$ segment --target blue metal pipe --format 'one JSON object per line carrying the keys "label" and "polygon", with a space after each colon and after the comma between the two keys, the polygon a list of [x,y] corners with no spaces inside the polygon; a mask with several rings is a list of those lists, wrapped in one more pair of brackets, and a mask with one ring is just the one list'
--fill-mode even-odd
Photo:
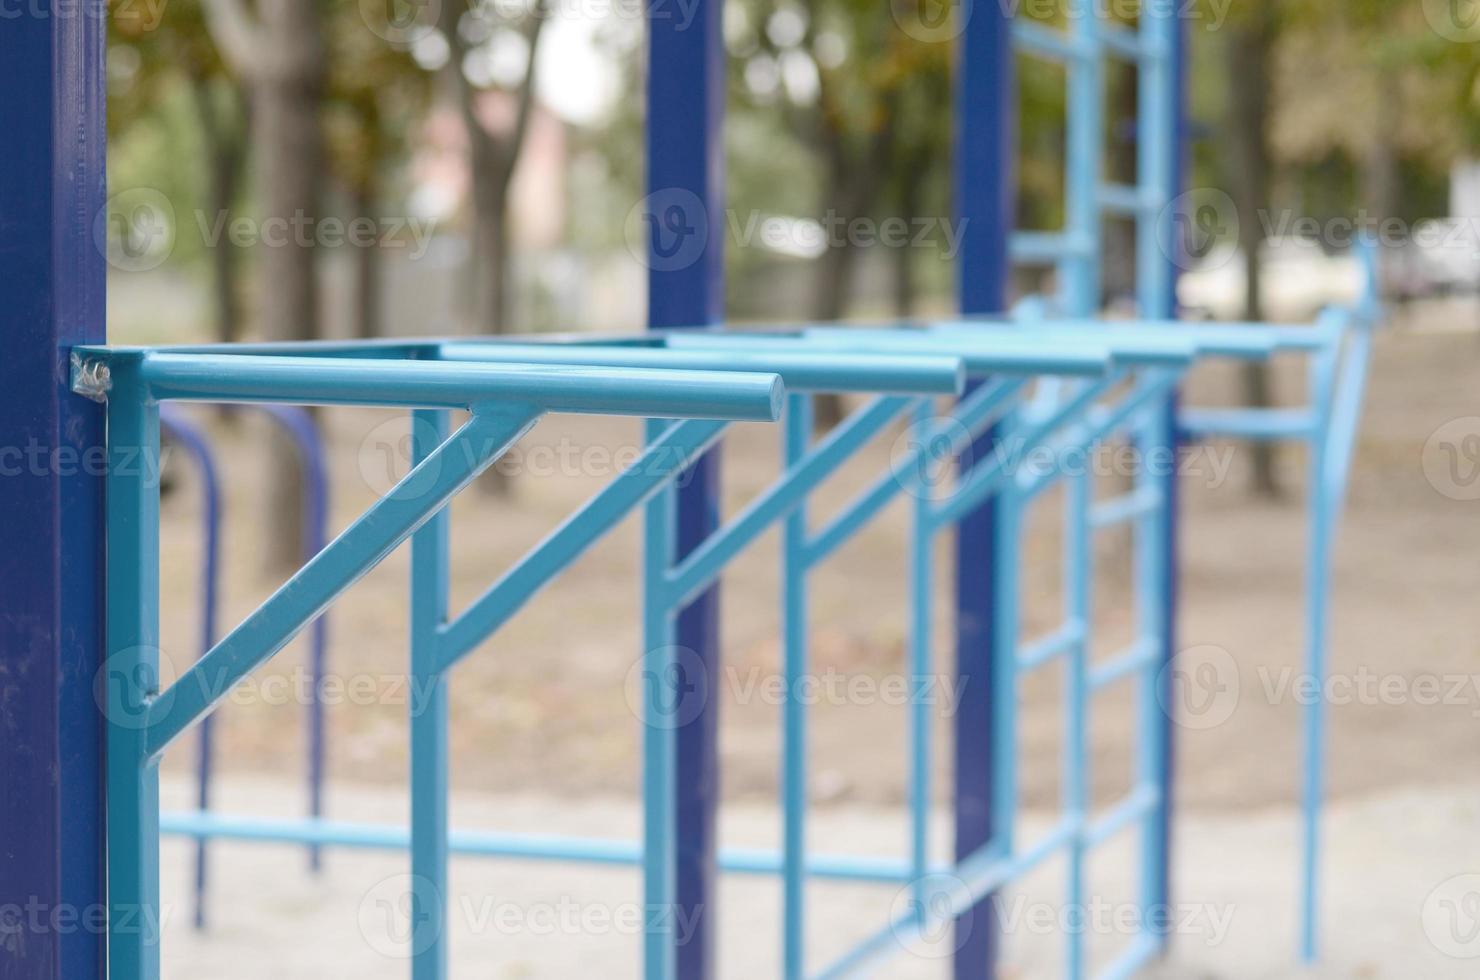
{"label": "blue metal pipe", "polygon": [[[319,405],[373,405],[414,408],[467,408],[482,402],[521,402],[538,406],[542,411],[639,416],[774,421],[779,417],[783,387],[776,375],[733,372],[694,372],[660,369],[583,367],[559,365],[487,364],[199,354],[164,354],[127,352],[110,355],[107,359],[138,358],[138,374],[154,400],[272,401]],[[98,348],[83,357],[107,357],[107,349]]]}
{"label": "blue metal pipe", "polygon": [[[190,454],[200,476],[203,505],[202,530],[202,573],[200,607],[201,657],[210,650],[215,643],[219,573],[221,498],[217,465],[204,430],[173,406],[161,406],[160,420],[164,430]],[[202,811],[209,810],[213,747],[211,718],[206,718],[200,726],[196,757],[197,808]],[[197,840],[193,889],[193,923],[197,931],[205,927],[205,897],[208,874],[208,846],[206,840]]]}
{"label": "blue metal pipe", "polygon": [[958,357],[922,355],[908,356],[749,350],[742,345],[723,351],[688,349],[681,345],[657,347],[515,344],[469,344],[445,343],[439,348],[441,359],[448,361],[503,362],[584,365],[762,373],[780,375],[788,391],[861,392],[884,394],[959,394],[965,382],[965,365]]}
{"label": "blue metal pipe", "polygon": [[150,705],[144,735],[145,759],[156,759],[175,737],[206,715],[241,678],[270,658],[325,609],[332,600],[371,569],[532,426],[538,415],[531,409],[478,410],[437,452],[412,470],[387,495],[371,505],[365,514],[303,567]]}
{"label": "blue metal pipe", "polygon": [[[329,501],[329,483],[322,444],[316,422],[309,412],[292,406],[265,404],[259,407],[294,442],[302,479],[302,500],[303,508],[302,551],[305,562],[315,556],[326,542]],[[328,617],[326,613],[318,617],[310,627],[310,663],[312,693],[309,705],[308,788],[310,817],[321,817],[324,811],[324,786],[326,766],[326,731],[322,693],[327,666],[327,641]],[[321,869],[321,855],[317,846],[309,846],[310,869],[316,872]]]}
{"label": "blue metal pipe", "polygon": [[527,601],[629,513],[664,488],[677,471],[690,464],[722,435],[726,422],[684,421],[669,427],[646,447],[635,463],[562,524],[440,631],[439,668],[448,670],[497,629]]}

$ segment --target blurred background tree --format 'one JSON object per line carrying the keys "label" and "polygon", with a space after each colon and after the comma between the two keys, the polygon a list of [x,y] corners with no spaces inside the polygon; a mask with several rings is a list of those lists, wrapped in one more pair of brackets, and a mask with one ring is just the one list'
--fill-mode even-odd
{"label": "blurred background tree", "polygon": [[[123,340],[290,339],[343,335],[638,328],[643,322],[642,242],[630,234],[642,195],[643,6],[633,3],[594,9],[535,0],[173,0],[151,21],[136,3],[114,2],[109,65],[112,186],[158,190],[175,208],[174,248],[160,269],[121,270],[114,291],[114,334]],[[953,297],[950,94],[955,31],[934,0],[727,0],[724,21],[729,68],[727,306],[733,321],[901,318],[949,312]],[[1280,298],[1269,274],[1283,259],[1266,239],[1288,235],[1281,216],[1400,218],[1407,224],[1449,216],[1451,173],[1480,152],[1480,41],[1462,21],[1434,23],[1436,4],[1394,4],[1385,0],[1198,0],[1186,24],[1192,47],[1192,188],[1225,188],[1235,199],[1240,232],[1219,261],[1192,270],[1188,302],[1194,315],[1307,317],[1314,312]],[[1019,58],[1019,225],[1048,230],[1062,223],[1065,74],[1061,66]],[[1119,181],[1134,178],[1136,75],[1127,67],[1107,74],[1106,171]],[[277,247],[253,247],[267,218],[369,220],[381,231],[372,247],[327,248],[312,230]],[[1133,278],[1129,222],[1107,221],[1106,304],[1123,303]],[[285,448],[269,507],[276,518],[297,513],[295,470]],[[906,247],[864,243],[851,229],[913,222]],[[296,561],[296,522],[274,519],[274,557]],[[1257,456],[1256,489],[1277,490],[1276,459]],[[1265,374],[1246,376],[1251,401],[1278,401]],[[1053,289],[1051,273],[1018,274],[1016,290]],[[1023,13],[1064,25],[1062,5],[1024,5]],[[221,233],[241,218],[255,224],[256,238]],[[422,250],[405,248],[418,221],[429,230]],[[1405,272],[1400,292],[1428,289]]]}

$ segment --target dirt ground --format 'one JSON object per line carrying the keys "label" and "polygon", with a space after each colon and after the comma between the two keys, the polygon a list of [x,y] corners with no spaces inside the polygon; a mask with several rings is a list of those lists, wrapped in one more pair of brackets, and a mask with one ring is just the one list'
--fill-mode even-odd
{"label": "dirt ground", "polygon": [[[1348,857],[1399,871],[1432,806],[1474,824],[1475,749],[1480,746],[1480,614],[1475,599],[1480,487],[1480,339],[1475,308],[1457,304],[1401,314],[1376,340],[1368,397],[1336,559],[1331,645],[1329,793],[1338,813],[1353,814]],[[1284,450],[1277,461],[1286,493],[1273,502],[1250,498],[1246,449],[1214,444],[1184,480],[1181,648],[1212,674],[1213,710],[1185,713],[1177,745],[1177,808],[1213,837],[1193,850],[1208,861],[1271,848],[1276,825],[1285,834],[1298,779],[1304,579],[1303,452]],[[595,811],[634,794],[639,734],[627,678],[639,652],[637,522],[629,519],[452,673],[454,788],[481,800],[537,796],[553,810]],[[902,671],[907,507],[899,503],[813,577],[814,664],[824,692],[814,710],[812,792],[822,814],[876,813],[901,802],[905,776],[906,714],[882,683]],[[379,799],[394,799],[406,777],[406,549],[401,549],[344,597],[330,612],[331,658],[347,701],[330,711],[331,779]],[[640,442],[637,422],[556,418],[541,423],[516,456],[512,497],[466,493],[453,505],[453,606],[458,610],[608,478],[621,451]],[[777,672],[777,541],[772,533],[750,550],[724,578],[725,673],[720,685],[725,794],[739,812],[756,813],[775,797],[779,712],[764,683]],[[271,810],[300,808],[292,783],[303,770],[302,641],[270,663],[217,717],[220,759],[236,779],[272,778]],[[227,491],[223,623],[234,623],[276,586],[258,553],[266,512],[265,426],[249,417],[218,429]],[[344,525],[383,489],[405,425],[385,413],[326,411],[336,528]],[[164,509],[165,652],[179,667],[195,658],[199,504],[188,466],[174,466],[180,480]],[[1062,691],[1055,667],[1030,677],[1023,689],[1021,777],[1027,806],[1044,814],[1058,804]],[[1132,773],[1134,704],[1124,684],[1098,699],[1091,720],[1095,800],[1106,805],[1126,790]],[[1058,507],[1052,494],[1037,506],[1025,553],[1023,588],[1028,635],[1046,632],[1058,622]],[[1133,635],[1128,542],[1112,535],[1100,539],[1095,657],[1109,657]],[[777,472],[775,429],[738,426],[725,443],[727,511],[732,513]],[[1276,876],[1256,887],[1238,876],[1243,857],[1214,869],[1245,902],[1264,894],[1281,938],[1289,933],[1290,852],[1248,858]],[[882,438],[816,497],[814,525],[885,467],[896,432]],[[1233,403],[1237,377],[1231,366],[1200,370],[1189,386],[1191,402]],[[1221,972],[1196,959],[1174,976],[1275,976],[1287,945],[1263,965]],[[1403,959],[1381,958],[1330,976],[1459,976],[1466,971],[1392,972]],[[1443,837],[1454,872],[1480,870],[1480,848],[1456,833]],[[1294,360],[1276,365],[1280,401],[1298,403],[1304,375]],[[948,801],[948,718],[942,717],[935,761],[936,799]],[[951,662],[949,608],[941,590],[936,668],[945,679]],[[1371,883],[1360,874],[1343,878],[1340,902],[1363,902]],[[330,815],[358,817],[353,792],[330,790]],[[165,762],[171,776],[183,773],[193,753],[176,749]],[[1389,823],[1409,832],[1379,840],[1362,836]],[[860,676],[880,683],[865,697],[847,683]],[[950,554],[942,547],[937,582],[950,582]],[[1267,955],[1257,930],[1242,934]]]}

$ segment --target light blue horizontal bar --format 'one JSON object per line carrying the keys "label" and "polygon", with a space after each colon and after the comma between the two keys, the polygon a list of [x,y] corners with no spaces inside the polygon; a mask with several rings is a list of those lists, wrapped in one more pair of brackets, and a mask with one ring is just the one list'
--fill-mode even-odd
{"label": "light blue horizontal bar", "polygon": [[1143,933],[1137,935],[1122,953],[1117,956],[1105,969],[1095,975],[1095,980],[1126,980],[1137,975],[1160,951],[1162,943],[1155,935]]}
{"label": "light blue horizontal bar", "polygon": [[1146,212],[1154,212],[1160,209],[1164,202],[1157,196],[1146,191],[1136,185],[1102,184],[1097,191],[1098,204],[1106,211],[1128,216],[1138,216]]}
{"label": "light blue horizontal bar", "polygon": [[1090,518],[1091,526],[1097,530],[1107,529],[1136,519],[1153,512],[1161,505],[1162,495],[1158,487],[1151,484],[1147,484],[1131,492],[1099,503],[1092,508]]}
{"label": "light blue horizontal bar", "polygon": [[1013,232],[1009,239],[1009,256],[1015,264],[1027,266],[1052,266],[1066,259],[1085,257],[1094,254],[1096,246],[1093,237],[1072,233],[1026,231]]}
{"label": "light blue horizontal bar", "polygon": [[1092,58],[1096,56],[1095,46],[1085,43],[1079,38],[1041,24],[1019,18],[1012,25],[1012,39],[1017,50],[1045,59],[1063,62]]}
{"label": "light blue horizontal bar", "polygon": [[[897,346],[913,349],[928,346],[932,349],[948,350],[966,358],[969,367],[985,367],[988,359],[1009,350],[1049,351],[1055,359],[1072,353],[1086,355],[1090,361],[1098,361],[1099,374],[1109,366],[1127,366],[1186,365],[1197,357],[1198,347],[1194,340],[1167,332],[1155,334],[1108,331],[1094,333],[1083,331],[1039,334],[1031,323],[1017,329],[985,330],[978,336],[969,329],[947,331],[933,330],[917,331],[903,330],[883,331],[865,328],[820,328],[804,333],[808,337],[847,338],[847,342],[887,347]],[[1039,354],[1043,373],[1064,373],[1048,370],[1055,363]]]}
{"label": "light blue horizontal bar", "polygon": [[141,354],[138,374],[153,400],[273,402],[320,405],[372,405],[419,408],[467,408],[483,402],[524,403],[545,411],[638,416],[776,421],[785,389],[776,374],[629,368],[589,368],[552,365],[446,363],[442,362],[214,354]]}
{"label": "light blue horizontal bar", "polygon": [[[218,839],[267,844],[301,844],[375,850],[408,850],[411,838],[407,827],[314,819],[283,819],[234,816],[198,811],[181,811],[161,813],[161,834],[198,839]],[[635,867],[643,862],[640,842],[537,834],[522,834],[450,830],[449,852],[469,856],[555,862],[588,863]],[[807,874],[815,878],[882,884],[897,884],[909,881],[913,872],[905,859],[847,855],[813,855],[807,862]],[[778,875],[782,868],[781,853],[763,849],[721,849],[718,862],[723,871],[740,874]]]}
{"label": "light blue horizontal bar", "polygon": [[1094,847],[1106,842],[1141,819],[1151,814],[1159,806],[1160,794],[1158,787],[1151,785],[1137,788],[1098,817],[1090,821],[1085,828],[1083,838],[1086,847]]}
{"label": "light blue horizontal bar", "polygon": [[676,422],[644,448],[637,460],[580,508],[463,611],[439,630],[438,671],[446,671],[503,625],[517,610],[639,505],[647,500],[718,438],[728,423],[699,420]]}
{"label": "light blue horizontal bar", "polygon": [[1220,409],[1204,408],[1183,408],[1178,415],[1179,432],[1186,439],[1200,439],[1222,437],[1260,441],[1308,440],[1316,436],[1315,420],[1307,409],[1263,409],[1241,408]]}
{"label": "light blue horizontal bar", "polygon": [[1136,31],[1098,20],[1096,26],[1097,37],[1106,50],[1124,59],[1135,61],[1162,56],[1161,47],[1148,44]]}
{"label": "light blue horizontal bar", "polygon": [[439,349],[443,361],[504,362],[763,373],[779,375],[789,391],[862,392],[877,394],[959,394],[965,386],[965,365],[960,359],[944,355],[885,356],[868,354],[767,351],[738,349],[715,351],[668,346],[648,347],[629,345],[566,345],[511,343],[444,343]]}
{"label": "light blue horizontal bar", "polygon": [[994,318],[949,320],[932,323],[930,329],[946,333],[978,331],[984,326],[1004,331],[1030,332],[1037,337],[1059,331],[1079,331],[1094,335],[1139,332],[1155,336],[1168,335],[1195,342],[1204,353],[1234,356],[1266,356],[1283,352],[1306,352],[1324,349],[1332,342],[1332,333],[1317,326],[1276,324],[1257,322],[1206,322],[1171,320],[1112,320],[1045,317],[1029,323]]}
{"label": "light blue horizontal bar", "polygon": [[833,430],[801,460],[789,468],[738,515],[711,535],[667,575],[668,605],[680,609],[696,594],[703,591],[737,555],[760,535],[802,503],[810,493],[883,429],[918,403],[914,398],[892,396],[879,399],[855,413]]}
{"label": "light blue horizontal bar", "polygon": [[1050,634],[1024,646],[1018,656],[1019,671],[1024,672],[1032,670],[1049,662],[1071,650],[1084,639],[1086,632],[1084,623],[1077,619],[1062,625]]}
{"label": "light blue horizontal bar", "polygon": [[1157,663],[1160,651],[1160,647],[1155,637],[1142,637],[1125,649],[1090,670],[1088,684],[1091,691],[1098,691],[1138,671]]}
{"label": "light blue horizontal bar", "polygon": [[991,337],[965,344],[918,328],[853,328],[808,328],[796,335],[725,333],[702,333],[669,339],[672,347],[734,350],[739,342],[752,349],[782,351],[869,352],[876,354],[921,354],[960,357],[972,378],[999,374],[1093,376],[1104,373],[1109,365],[1108,353],[1089,341],[1068,347],[1026,337],[995,342]]}

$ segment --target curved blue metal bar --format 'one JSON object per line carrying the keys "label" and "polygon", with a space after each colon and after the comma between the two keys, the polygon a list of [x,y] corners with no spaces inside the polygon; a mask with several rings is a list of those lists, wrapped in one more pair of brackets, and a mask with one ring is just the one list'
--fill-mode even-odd
{"label": "curved blue metal bar", "polygon": [[[208,652],[215,643],[218,600],[221,508],[220,482],[215,458],[205,431],[174,406],[162,406],[160,414],[161,427],[192,456],[200,478],[203,504],[202,529],[203,551],[200,614],[201,657]],[[199,727],[196,766],[198,812],[210,810],[210,783],[213,747],[212,742],[212,719],[207,717]],[[205,896],[208,872],[208,840],[200,837],[196,843],[195,858],[193,923],[198,930],[205,926]]]}
{"label": "curved blue metal bar", "polygon": [[[294,443],[301,471],[303,499],[302,554],[306,562],[322,549],[326,542],[329,501],[329,485],[322,442],[314,416],[300,407],[273,404],[258,406]],[[312,692],[308,708],[309,714],[308,788],[310,817],[317,819],[323,816],[326,746],[326,732],[322,691],[326,671],[328,614],[317,617],[310,629],[310,664]],[[322,863],[321,849],[316,845],[309,845],[310,868],[319,871]]]}

